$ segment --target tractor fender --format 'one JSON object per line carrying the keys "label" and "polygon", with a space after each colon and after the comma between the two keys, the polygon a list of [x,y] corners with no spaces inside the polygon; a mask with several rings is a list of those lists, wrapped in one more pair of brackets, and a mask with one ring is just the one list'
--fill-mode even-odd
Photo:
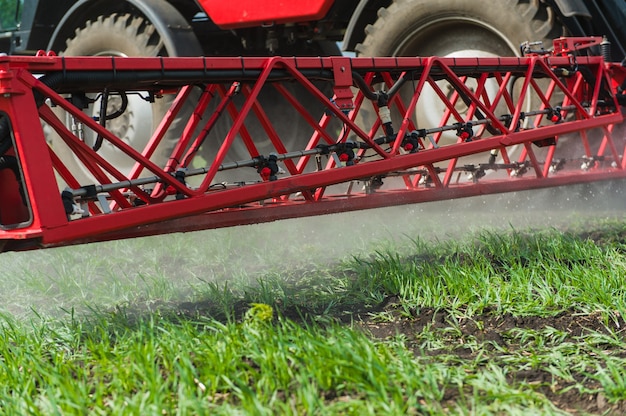
{"label": "tractor fender", "polygon": [[371,17],[365,12],[373,7],[376,9],[388,7],[392,2],[392,0],[360,0],[354,10],[347,25],[342,44],[342,49],[346,51],[353,51],[356,45],[363,42],[365,35],[364,28],[369,24],[373,24],[378,16],[374,13]]}
{"label": "tractor fender", "polygon": [[167,51],[175,51],[169,55],[186,56],[199,56],[203,54],[191,26],[174,6],[164,0],[125,0],[121,2],[115,2],[115,7],[111,7],[108,0],[79,0],[70,8],[58,24],[51,37],[47,50],[58,51],[63,50],[67,39],[73,37],[76,29],[85,25],[88,20],[93,20],[102,15],[107,15],[119,12],[123,9],[124,3],[137,9],[156,29],[162,38]]}

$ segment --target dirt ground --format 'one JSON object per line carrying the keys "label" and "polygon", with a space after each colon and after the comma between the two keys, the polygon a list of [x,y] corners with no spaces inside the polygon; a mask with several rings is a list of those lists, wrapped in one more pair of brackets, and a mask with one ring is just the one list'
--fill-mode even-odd
{"label": "dirt ground", "polygon": [[[512,342],[505,334],[514,328],[540,331],[550,327],[567,334],[562,342],[581,343],[580,338],[590,331],[608,334],[600,313],[583,315],[573,312],[564,312],[554,317],[543,317],[531,316],[521,317],[508,314],[497,314],[487,309],[481,315],[473,315],[471,320],[455,318],[461,333],[457,339],[450,340],[443,351],[431,350],[425,353],[435,359],[440,354],[457,354],[461,360],[472,360],[477,353],[463,347],[461,339],[474,339],[479,342],[490,341],[491,345],[497,344],[510,352],[520,351],[521,346]],[[626,415],[626,401],[610,403],[601,391],[601,384],[580,374],[575,375],[576,381],[555,380],[555,376],[546,370],[538,369],[520,371],[506,376],[511,384],[524,382],[546,397],[559,409],[573,415],[598,415],[611,416]],[[354,311],[338,318],[339,321],[357,326],[373,339],[382,340],[402,334],[409,340],[408,347],[413,349],[416,355],[424,354],[415,341],[411,344],[424,329],[428,327],[432,330],[451,328],[450,315],[446,312],[429,308],[422,308],[410,317],[400,313],[399,299],[393,295],[382,304],[368,310]],[[215,311],[208,312],[207,303],[187,303],[179,306],[179,313],[190,316],[199,314],[212,315]],[[282,316],[298,321],[308,314],[316,315],[315,311],[295,310],[287,308],[280,311]],[[450,390],[445,392],[443,405],[449,403],[451,408],[458,401],[461,393],[457,390]],[[605,353],[622,358],[626,357],[626,350],[618,350],[617,346],[605,345]],[[486,354],[497,361],[501,353],[493,347],[482,349],[481,354]],[[394,319],[383,322],[374,318],[373,312],[385,312]],[[242,317],[249,306],[243,302],[235,307],[235,314]],[[594,393],[580,393],[577,388],[570,388],[577,384],[584,385],[586,391]],[[619,316],[617,324],[622,328],[626,328],[626,320]],[[626,334],[622,335],[626,342]]]}
{"label": "dirt ground", "polygon": [[[563,313],[554,317],[517,317],[510,315],[493,315],[489,310],[478,316],[473,316],[471,320],[459,320],[461,335],[459,339],[474,337],[477,341],[490,341],[512,351],[520,347],[510,343],[501,335],[514,328],[540,330],[550,327],[568,334],[564,341],[573,341],[588,331],[607,332],[599,314],[583,315],[572,313]],[[560,409],[574,415],[592,414],[617,416],[626,414],[626,400],[615,404],[610,404],[602,393],[581,393],[576,389],[569,389],[574,383],[562,380],[555,385],[553,375],[541,369],[521,371],[507,376],[511,383],[522,382],[537,386],[535,390],[543,394]],[[359,322],[360,327],[376,339],[383,339],[400,334],[405,334],[408,340],[414,339],[428,325],[433,329],[450,327],[448,315],[444,312],[427,309],[422,309],[411,318],[399,318],[391,322],[377,322],[366,319]],[[461,359],[472,359],[472,352],[460,344],[456,347],[452,345],[441,353],[450,354],[458,354]],[[590,392],[601,388],[600,384],[586,379],[581,374],[578,382],[583,384]],[[394,315],[398,310],[397,305],[392,297],[383,309]],[[458,399],[459,391],[446,392],[445,399],[452,404]],[[607,351],[621,357],[626,357],[626,351]],[[499,353],[495,347],[489,352],[495,360]],[[622,318],[620,323],[621,327],[625,327],[626,321]],[[427,354],[437,356],[437,351],[432,351]],[[483,323],[480,328],[475,322]],[[423,354],[416,348],[416,354]]]}

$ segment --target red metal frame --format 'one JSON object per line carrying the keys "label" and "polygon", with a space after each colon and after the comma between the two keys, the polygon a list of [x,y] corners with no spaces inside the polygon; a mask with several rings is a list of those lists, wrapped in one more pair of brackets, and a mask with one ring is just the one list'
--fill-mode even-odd
{"label": "red metal frame", "polygon": [[[626,77],[624,67],[603,62],[602,57],[566,55],[561,47],[561,56],[543,55],[514,58],[341,58],[230,58],[0,57],[0,111],[10,118],[28,209],[0,201],[0,245],[6,250],[19,250],[238,225],[279,219],[622,178],[626,177],[626,138],[622,128],[623,112],[617,90]],[[174,92],[179,94],[144,149],[134,149],[66,99],[71,94],[100,92],[105,88],[117,92],[161,95]],[[52,107],[59,107],[135,162],[135,167],[127,173],[120,171],[68,129]],[[280,101],[290,104],[289,122],[300,119],[307,128],[296,141],[282,133],[280,122],[258,96],[271,87]],[[436,126],[417,126],[415,113],[427,88],[444,109]],[[91,178],[87,181],[48,144],[43,126],[56,131]],[[174,119],[184,116],[188,121],[166,164],[154,157]],[[275,153],[285,172],[272,181],[257,174],[267,163],[270,153]],[[87,215],[66,214],[60,192],[67,187],[73,202],[84,206]],[[235,176],[243,170],[245,181],[222,185],[222,176]],[[10,189],[11,175],[0,176],[0,192]],[[215,132],[220,119],[228,121],[228,131]],[[407,143],[420,144],[418,152],[407,152]],[[194,103],[194,112],[188,113],[183,103]],[[392,95],[381,102],[380,88]],[[391,109],[391,119],[384,117],[384,107]],[[196,151],[202,142],[209,150]],[[175,172],[185,172],[184,181]]]}

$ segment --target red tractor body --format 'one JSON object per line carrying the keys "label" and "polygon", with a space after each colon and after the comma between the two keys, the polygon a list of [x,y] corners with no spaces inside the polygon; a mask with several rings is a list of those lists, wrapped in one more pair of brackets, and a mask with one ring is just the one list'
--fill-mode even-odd
{"label": "red tractor body", "polygon": [[320,20],[325,16],[332,5],[334,0],[303,0],[299,1],[277,0],[267,0],[263,1],[253,0],[230,1],[212,0],[198,0],[201,6],[211,18],[216,25],[223,29],[227,29],[268,25],[294,23]]}

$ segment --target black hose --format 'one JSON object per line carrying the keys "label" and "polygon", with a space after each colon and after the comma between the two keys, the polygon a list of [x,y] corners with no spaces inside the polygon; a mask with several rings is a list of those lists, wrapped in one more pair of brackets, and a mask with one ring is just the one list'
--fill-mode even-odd
{"label": "black hose", "polygon": [[5,114],[0,117],[0,156],[3,156],[12,146],[12,142],[10,132],[11,134],[8,117]]}
{"label": "black hose", "polygon": [[352,72],[353,80],[355,81],[356,85],[361,91],[367,99],[374,101],[378,99],[377,93],[373,92],[360,74],[354,71]]}
{"label": "black hose", "polygon": [[[106,128],[106,121],[114,119],[122,115],[126,110],[128,106],[128,98],[125,93],[121,93],[121,97],[122,101],[120,108],[111,114],[107,114],[107,112],[109,93],[108,89],[105,89],[101,97],[100,114],[99,118],[100,125],[104,128]],[[97,152],[100,149],[103,142],[103,136],[99,133],[96,138],[95,142],[93,146],[93,150]]]}
{"label": "black hose", "polygon": [[[152,88],[161,88],[169,86],[178,86],[182,84],[210,82],[214,83],[231,82],[235,80],[248,83],[256,82],[262,71],[258,70],[243,70],[235,70],[203,71],[199,70],[149,71],[121,71],[55,72],[49,73],[38,79],[45,84],[59,93],[72,92],[79,89],[83,92],[100,91],[113,85],[119,90],[142,90]],[[304,70],[300,72],[309,79],[330,81],[334,79],[332,71],[320,69],[321,70]],[[289,80],[294,80],[293,76],[286,70],[275,69],[271,71],[268,81],[273,82]]]}
{"label": "black hose", "polygon": [[[582,75],[585,80],[589,85],[592,90],[595,89],[596,82],[596,78],[591,69],[586,66],[582,65],[577,67],[577,69]],[[603,99],[608,101],[612,101],[612,95],[608,87],[604,78],[601,78],[600,83],[601,81],[600,90],[598,96],[599,99]]]}
{"label": "black hose", "polygon": [[388,95],[388,99],[390,99],[399,91],[402,86],[406,81],[405,76],[403,73],[396,81],[392,87],[388,90],[387,95]]}
{"label": "black hose", "polygon": [[[469,107],[473,103],[470,99],[465,93],[465,92],[459,89],[452,83],[448,81],[450,85],[452,85],[455,90],[459,95],[459,96],[463,101],[465,105]],[[489,133],[493,135],[498,135],[503,133],[489,123],[487,123],[485,127]],[[474,112],[475,117],[479,120],[485,120],[486,118],[477,107]]]}
{"label": "black hose", "polygon": [[[108,103],[108,95],[109,97],[108,89],[105,88],[101,98],[100,109],[100,115],[99,119],[100,125],[104,128],[106,128],[106,122],[107,118],[106,114]],[[100,149],[103,142],[103,137],[99,132],[93,146],[93,150],[97,152]]]}
{"label": "black hose", "polygon": [[[357,87],[363,92],[364,96],[370,100],[375,101],[379,100],[379,94],[371,90],[369,85],[365,81],[361,75],[358,72],[354,71],[352,73],[353,79]],[[398,78],[394,84],[386,93],[387,97],[387,101],[391,99],[400,89],[406,81],[404,74]]]}
{"label": "black hose", "polygon": [[123,92],[121,92],[120,95],[122,101],[121,104],[120,108],[119,108],[114,112],[110,114],[106,114],[106,121],[111,120],[120,117],[126,110],[128,106],[128,99],[127,95]]}

